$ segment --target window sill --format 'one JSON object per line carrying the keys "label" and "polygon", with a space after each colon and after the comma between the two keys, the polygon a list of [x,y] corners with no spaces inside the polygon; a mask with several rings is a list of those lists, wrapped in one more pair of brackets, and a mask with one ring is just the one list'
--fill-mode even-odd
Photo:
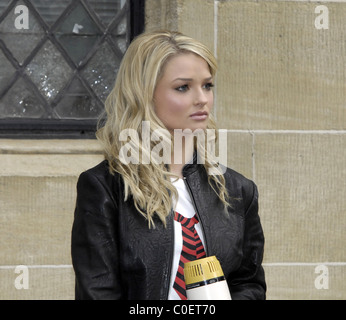
{"label": "window sill", "polygon": [[104,159],[102,150],[98,141],[93,139],[89,140],[34,140],[0,139],[0,161],[2,165],[0,167],[0,176],[28,176],[32,177],[53,176],[77,176],[85,170],[94,166]]}

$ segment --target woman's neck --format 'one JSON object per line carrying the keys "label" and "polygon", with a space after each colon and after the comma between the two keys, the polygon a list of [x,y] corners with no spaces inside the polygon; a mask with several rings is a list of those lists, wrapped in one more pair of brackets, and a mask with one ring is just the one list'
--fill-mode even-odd
{"label": "woman's neck", "polygon": [[181,144],[174,144],[173,152],[171,156],[170,172],[176,174],[179,178],[183,178],[183,175],[182,170],[186,163],[190,162],[193,157],[194,149],[194,136],[192,135],[183,135],[185,136],[179,137],[177,137],[181,139],[177,141],[181,141]]}

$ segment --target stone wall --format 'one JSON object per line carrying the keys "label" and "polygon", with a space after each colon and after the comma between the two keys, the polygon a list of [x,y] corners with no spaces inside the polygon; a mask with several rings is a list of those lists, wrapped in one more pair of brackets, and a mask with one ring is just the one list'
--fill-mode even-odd
{"label": "stone wall", "polygon": [[[96,140],[0,140],[0,239],[0,282],[1,286],[0,299],[74,299],[74,273],[71,265],[70,246],[71,231],[76,194],[75,190],[78,176],[81,172],[102,160],[102,153]],[[28,282],[23,281],[28,276]]]}

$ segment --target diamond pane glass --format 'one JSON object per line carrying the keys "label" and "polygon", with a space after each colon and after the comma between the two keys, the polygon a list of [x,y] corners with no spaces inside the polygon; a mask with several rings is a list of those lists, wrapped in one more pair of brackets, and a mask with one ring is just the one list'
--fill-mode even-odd
{"label": "diamond pane glass", "polygon": [[0,94],[2,93],[4,89],[8,86],[10,79],[12,78],[15,71],[15,69],[12,65],[7,59],[3,53],[1,49],[0,52]]}
{"label": "diamond pane glass", "polygon": [[31,0],[32,3],[40,14],[40,15],[47,24],[52,25],[63,12],[71,2],[71,0],[61,0],[57,1],[47,0]]}
{"label": "diamond pane glass", "polygon": [[100,38],[100,36],[88,36],[68,35],[57,36],[64,49],[69,53],[70,58],[73,60],[76,65],[80,65],[88,53],[93,48]]}
{"label": "diamond pane glass", "polygon": [[7,7],[10,2],[12,1],[10,0],[1,0],[0,3],[0,15],[2,14]]}
{"label": "diamond pane glass", "polygon": [[125,16],[113,30],[111,33],[111,36],[112,38],[115,42],[120,51],[124,54],[128,46],[128,41],[127,24],[127,20]]}
{"label": "diamond pane glass", "polygon": [[88,63],[86,67],[83,71],[83,75],[91,87],[100,99],[103,103],[110,92],[113,86],[115,79],[116,75],[118,71],[121,59],[115,54],[108,43],[104,42],[93,57]]}
{"label": "diamond pane glass", "polygon": [[61,54],[55,46],[49,41],[47,41],[34,58],[26,68],[26,72],[30,77],[36,85],[42,94],[48,101],[52,101],[56,96],[61,89],[66,85],[67,81],[71,78],[72,70],[66,62]]}
{"label": "diamond pane glass", "polygon": [[60,24],[56,31],[56,36],[59,41],[67,52],[74,62],[78,65],[101,37],[102,33],[101,31],[94,22],[82,4],[79,4],[66,16]]}
{"label": "diamond pane glass", "polygon": [[14,11],[10,11],[0,25],[0,37],[4,42],[6,46],[11,52],[17,61],[22,64],[27,57],[37,45],[40,40],[45,36],[44,31],[35,17],[23,3],[24,2],[19,1],[17,7],[21,5],[28,11],[20,11],[16,15]]}
{"label": "diamond pane glass", "polygon": [[40,118],[44,115],[45,111],[44,107],[37,98],[32,91],[27,85],[25,81],[21,78],[15,82],[15,83],[0,102],[0,118]]}
{"label": "diamond pane glass", "polygon": [[[122,57],[128,46],[132,35],[130,28],[130,14],[134,13],[140,17],[137,8],[143,8],[144,0],[133,1],[127,0],[0,0],[0,135],[8,129],[10,133],[34,129],[35,134],[43,130],[49,134],[55,130],[63,132],[71,132],[71,123],[76,124],[78,134],[87,127],[89,133],[93,132],[96,121],[103,111],[105,101],[113,86]],[[139,30],[136,23],[144,20],[134,18],[134,31]]]}
{"label": "diamond pane glass", "polygon": [[88,0],[89,3],[99,17],[102,23],[106,26],[110,24],[119,12],[124,6],[126,4],[126,0],[117,0],[113,1],[107,0],[98,0],[92,1],[94,0]]}
{"label": "diamond pane glass", "polygon": [[91,97],[89,93],[79,79],[75,78],[70,85],[62,100],[60,102],[55,109],[55,113],[56,112],[60,118],[75,119],[97,119],[101,112],[102,112],[103,106]]}
{"label": "diamond pane glass", "polygon": [[60,22],[59,26],[56,30],[56,34],[60,35],[61,34],[72,34],[70,33],[82,35],[98,34],[102,34],[101,30],[99,29],[97,25],[92,19],[82,4],[80,3]]}

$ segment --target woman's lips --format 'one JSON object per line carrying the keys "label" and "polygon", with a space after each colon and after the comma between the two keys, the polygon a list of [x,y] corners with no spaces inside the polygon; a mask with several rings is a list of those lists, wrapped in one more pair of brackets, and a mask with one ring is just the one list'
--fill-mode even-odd
{"label": "woman's lips", "polygon": [[197,112],[189,116],[194,120],[201,121],[203,120],[206,120],[208,117],[208,113],[206,112]]}

